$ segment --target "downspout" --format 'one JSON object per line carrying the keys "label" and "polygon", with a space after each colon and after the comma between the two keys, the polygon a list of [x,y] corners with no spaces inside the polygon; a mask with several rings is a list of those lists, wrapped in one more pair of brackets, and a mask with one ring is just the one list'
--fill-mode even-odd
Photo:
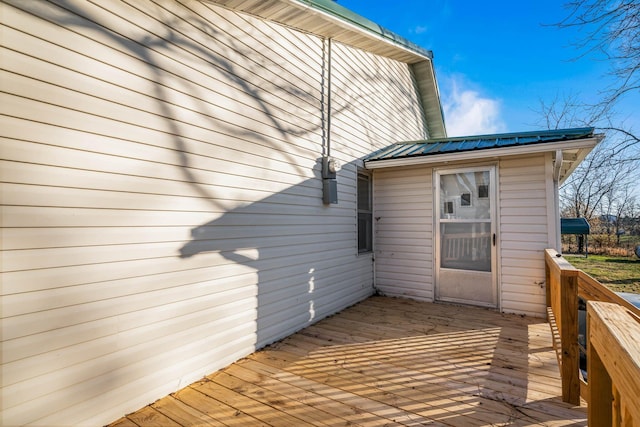
{"label": "downspout", "polygon": [[558,253],[562,253],[561,230],[560,211],[559,194],[560,176],[562,168],[563,156],[563,152],[561,149],[557,149],[555,155],[553,174],[554,200],[554,206],[556,229],[556,248],[555,248]]}

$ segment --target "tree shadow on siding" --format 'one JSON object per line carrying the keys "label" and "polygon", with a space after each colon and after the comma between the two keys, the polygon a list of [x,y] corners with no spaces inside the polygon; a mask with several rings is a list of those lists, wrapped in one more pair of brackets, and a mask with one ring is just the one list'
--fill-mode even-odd
{"label": "tree shadow on siding", "polygon": [[[372,292],[372,263],[368,261],[369,272],[360,276],[353,273],[357,259],[357,241],[354,210],[347,207],[352,205],[352,200],[329,206],[322,203],[322,181],[319,167],[314,170],[316,177],[260,200],[231,210],[216,218],[191,230],[192,239],[180,248],[180,256],[185,259],[197,256],[215,258],[221,257],[229,262],[219,266],[221,270],[229,268],[240,273],[244,270],[255,272],[255,276],[249,275],[242,285],[255,288],[256,348],[261,348],[359,300]],[[355,179],[354,165],[344,165],[342,174],[338,178],[341,187],[354,185]],[[343,192],[338,198],[346,197]]]}
{"label": "tree shadow on siding", "polygon": [[[74,42],[54,47],[69,50],[71,59],[85,59],[96,68],[81,69],[72,61],[59,65],[70,78],[64,87],[101,106],[91,113],[75,106],[79,121],[88,116],[79,113],[106,114],[100,118],[113,121],[113,129],[137,127],[143,131],[121,140],[132,148],[121,156],[163,168],[151,177],[184,185],[185,193],[207,207],[198,212],[216,218],[201,224],[187,220],[174,228],[194,229],[191,241],[174,241],[177,252],[159,258],[158,262],[188,262],[212,252],[222,255],[229,269],[239,267],[256,275],[254,283],[242,282],[256,287],[255,345],[261,346],[345,304],[341,299],[369,293],[371,284],[352,280],[353,272],[343,269],[336,272],[333,266],[355,258],[355,200],[334,208],[322,206],[318,156],[327,152],[323,135],[324,50],[320,38],[306,40],[313,46],[299,49],[299,61],[315,63],[313,73],[303,77],[268,54],[264,43],[255,48],[251,44],[268,40],[270,35],[251,27],[247,17],[229,12],[221,13],[206,2],[80,2],[63,0],[32,2],[9,0],[3,6],[25,11],[49,23],[46,28],[59,38],[50,43]],[[39,400],[35,395],[29,416],[38,417],[54,406],[65,406],[70,414],[74,406],[127,386],[133,375],[126,350],[114,357],[112,348],[96,356],[106,359],[97,369],[88,361],[74,371],[77,383],[62,382],[60,397]],[[52,308],[64,308],[70,319],[55,318],[52,324],[72,327],[109,318],[118,324],[126,298],[140,300],[142,291],[133,287],[109,300],[93,295],[87,303],[113,304],[113,312],[94,316],[76,308],[85,303],[48,300]],[[138,179],[148,178],[146,170],[109,171],[109,166],[96,165],[98,169],[128,183],[132,194],[177,196],[161,188],[147,189]],[[120,96],[117,100],[73,85],[75,76],[94,79]],[[375,95],[353,93],[333,106],[335,116],[366,103],[358,97]],[[267,235],[257,238],[250,234],[256,217],[272,219]],[[234,182],[235,178],[252,173],[251,179],[269,184],[252,189]],[[343,186],[350,179],[355,179],[355,165],[348,164],[339,180]],[[149,211],[173,213],[181,209],[178,196],[174,206],[149,207]],[[347,252],[333,252],[333,240],[354,242]],[[364,78],[385,79],[389,85],[404,86],[375,70]],[[368,139],[375,140],[375,131],[365,118],[359,119]],[[142,270],[133,278],[113,270],[113,282],[141,277],[149,273]],[[174,300],[166,299],[151,308],[175,309]],[[160,294],[168,287],[159,278],[157,287],[143,292]],[[255,192],[271,193],[270,184],[280,187],[273,195],[256,199]],[[127,342],[130,347],[146,345],[152,340],[136,335],[142,342]],[[48,43],[47,34],[32,30],[39,43]],[[157,158],[145,158],[140,147],[159,153]],[[273,174],[291,177],[289,184],[274,180]],[[109,79],[110,75],[131,74],[131,80]],[[176,350],[150,345],[157,354]],[[175,167],[177,175],[163,176],[167,166]],[[92,286],[84,276],[73,287]],[[194,286],[187,276],[177,288]],[[222,184],[210,176],[230,175]],[[116,263],[138,262],[123,255]],[[150,123],[135,121],[141,114],[149,117]],[[87,393],[73,393],[79,383]],[[318,256],[299,254],[301,247]],[[139,227],[133,223],[124,223],[118,228]],[[77,164],[76,169],[89,171],[89,166]],[[100,108],[117,112],[112,118]],[[304,234],[311,227],[314,231],[311,238]],[[51,141],[51,145],[64,146],[65,142]],[[84,207],[82,199],[71,207]],[[278,265],[302,257],[288,266]],[[114,397],[118,405],[127,397]],[[145,243],[168,243],[159,239]],[[114,207],[104,202],[105,211]],[[79,339],[73,346],[85,346]],[[132,216],[142,210],[130,209]],[[56,117],[47,118],[54,126]],[[198,299],[186,293],[184,298]],[[262,132],[254,129],[259,122]]]}

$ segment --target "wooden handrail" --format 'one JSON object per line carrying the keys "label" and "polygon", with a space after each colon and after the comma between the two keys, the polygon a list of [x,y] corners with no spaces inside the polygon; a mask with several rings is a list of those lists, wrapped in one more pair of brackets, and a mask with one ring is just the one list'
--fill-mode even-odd
{"label": "wooden handrail", "polygon": [[640,309],[632,304],[627,300],[621,297],[617,294],[586,273],[580,270],[578,278],[578,285],[579,297],[583,298],[586,301],[598,301],[615,303],[624,307],[639,316],[640,316]]}
{"label": "wooden handrail", "polygon": [[[610,420],[608,423],[595,422],[591,424],[591,399],[601,399],[600,395],[613,387],[614,408],[605,413],[605,416],[624,417],[630,416],[626,408],[619,407],[620,411],[616,412],[616,399],[621,399],[621,394],[617,392],[615,374],[610,374],[612,382],[607,387],[606,378],[601,376],[594,382],[592,369],[596,370],[595,376],[601,375],[602,369],[608,372],[605,366],[598,365],[602,360],[602,354],[592,357],[592,353],[601,345],[620,338],[615,334],[628,328],[629,318],[640,319],[640,310],[629,302],[584,272],[575,268],[553,249],[547,249],[545,253],[546,295],[549,319],[551,325],[561,373],[563,401],[578,405],[582,396],[590,406],[590,425],[612,425]],[[587,365],[588,384],[581,380],[579,367],[580,348],[578,342],[578,297],[584,299],[591,307],[606,304],[617,307],[613,312],[608,308],[603,310],[614,313],[623,309],[627,316],[611,315],[602,317],[602,322],[596,324],[599,343],[592,349],[591,341],[593,330],[588,333]],[[640,385],[640,370],[631,370],[626,375],[635,377],[635,382],[630,391],[626,385],[624,393],[632,393],[629,398],[638,400],[640,389],[632,388]],[[640,356],[640,334],[634,345],[626,347],[628,351],[636,352],[630,356],[636,362]],[[627,364],[625,369],[640,369],[640,365],[635,368],[629,368],[634,364]],[[605,353],[605,359],[612,359],[607,349]],[[624,318],[626,323],[622,326],[616,324]],[[599,401],[596,406],[606,404]],[[637,423],[640,418],[633,418]],[[640,328],[640,323],[634,326]],[[596,420],[603,420],[597,416]]]}
{"label": "wooden handrail", "polygon": [[588,420],[590,426],[620,425],[627,426],[640,425],[640,406],[637,401],[640,394],[640,319],[630,310],[615,303],[590,301],[587,306],[588,350],[587,355],[589,390]]}

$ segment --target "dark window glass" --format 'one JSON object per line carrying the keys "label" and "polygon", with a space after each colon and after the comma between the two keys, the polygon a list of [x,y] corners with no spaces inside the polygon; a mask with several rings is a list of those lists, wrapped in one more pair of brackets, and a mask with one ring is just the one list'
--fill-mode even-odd
{"label": "dark window glass", "polygon": [[372,202],[371,179],[370,175],[363,172],[358,172],[357,189],[358,215],[358,249],[359,253],[372,251],[373,247],[372,242],[373,231],[372,216]]}

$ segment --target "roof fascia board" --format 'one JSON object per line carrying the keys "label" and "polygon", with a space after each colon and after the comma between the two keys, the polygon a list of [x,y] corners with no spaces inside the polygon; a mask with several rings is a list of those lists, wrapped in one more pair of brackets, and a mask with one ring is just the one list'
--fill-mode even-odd
{"label": "roof fascia board", "polygon": [[313,13],[317,13],[336,24],[367,35],[371,36],[377,40],[394,46],[416,56],[416,61],[427,59],[433,59],[433,55],[432,51],[425,49],[379,25],[372,21],[359,15],[331,0],[284,0],[289,3],[304,8],[311,9]]}
{"label": "roof fascia board", "polygon": [[410,65],[415,79],[422,106],[427,129],[427,139],[440,138],[446,138],[446,125],[438,85],[432,60],[431,62],[426,60]]}
{"label": "roof fascia board", "polygon": [[[569,141],[562,141],[547,143],[541,143],[524,146],[505,147],[444,154],[440,155],[422,156],[392,159],[365,161],[365,169],[378,169],[392,167],[442,163],[451,162],[487,159],[499,157],[553,152],[557,150],[576,149],[585,149],[589,151],[581,155],[582,159],[598,144],[601,139],[600,137],[593,137],[584,139]],[[575,167],[565,175],[567,177]],[[575,166],[581,162],[575,161]]]}

